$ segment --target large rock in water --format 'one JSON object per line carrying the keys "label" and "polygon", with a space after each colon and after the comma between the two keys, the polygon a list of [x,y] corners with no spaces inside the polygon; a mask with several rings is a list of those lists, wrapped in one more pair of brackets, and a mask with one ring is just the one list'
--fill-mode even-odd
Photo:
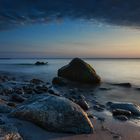
{"label": "large rock in water", "polygon": [[13,111],[10,115],[11,117],[15,117],[26,120],[30,121],[49,131],[57,132],[61,132],[80,133],[92,133],[93,131],[93,126],[86,114],[78,105],[67,99],[63,97],[61,97],[45,94],[41,95],[37,95],[27,101],[22,105]]}
{"label": "large rock in water", "polygon": [[101,82],[99,81],[101,81],[99,76],[98,76],[93,68],[88,64],[79,58],[74,58],[69,64],[63,67],[58,70],[58,76],[65,78],[69,80],[83,83],[92,84],[97,84]]}

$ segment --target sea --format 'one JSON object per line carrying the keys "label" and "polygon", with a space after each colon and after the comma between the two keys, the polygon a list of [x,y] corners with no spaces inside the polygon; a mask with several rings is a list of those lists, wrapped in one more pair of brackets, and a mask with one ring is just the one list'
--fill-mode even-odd
{"label": "sea", "polygon": [[[97,94],[97,98],[99,98],[99,100],[106,101],[114,100],[115,101],[120,101],[133,102],[139,104],[140,104],[140,90],[138,90],[140,87],[140,59],[93,59],[89,58],[87,59],[83,59],[84,61],[88,63],[95,69],[97,74],[101,77],[102,81],[102,86],[104,87],[111,88],[111,90],[105,92],[103,91],[98,91]],[[67,64],[73,59],[69,58],[65,59],[55,58],[37,59],[33,58],[35,59],[0,59],[0,73],[8,73],[25,78],[31,79],[32,78],[39,78],[48,82],[52,81],[53,77],[57,76],[57,73],[58,69]],[[130,83],[132,84],[132,88],[131,88],[112,86],[111,83]],[[48,64],[39,66],[38,65],[34,65],[37,61],[46,62],[48,62]]]}

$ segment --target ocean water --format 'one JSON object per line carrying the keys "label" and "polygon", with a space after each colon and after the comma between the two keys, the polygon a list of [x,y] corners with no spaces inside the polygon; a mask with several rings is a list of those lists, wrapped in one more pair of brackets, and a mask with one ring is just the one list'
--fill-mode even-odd
{"label": "ocean water", "polygon": [[[114,101],[131,102],[135,103],[140,104],[140,90],[137,90],[136,87],[140,88],[140,59],[83,59],[92,66],[96,70],[97,74],[101,77],[102,81],[103,84],[100,86],[104,87],[108,87],[112,90],[102,91],[104,90],[98,90],[95,94],[98,100],[105,103],[108,101]],[[71,61],[71,59],[0,59],[0,73],[9,73],[21,78],[26,79],[38,78],[47,82],[51,82],[53,78],[53,77],[57,76],[57,70]],[[124,82],[128,82],[132,84],[132,88],[126,88],[117,86],[113,86],[108,83],[122,83]],[[34,65],[35,61],[39,61],[48,62],[48,65],[38,66]]]}
{"label": "ocean water", "polygon": [[[92,66],[100,76],[101,77],[103,82],[129,82],[133,84],[134,85],[139,86],[140,84],[140,59],[83,59]],[[53,77],[57,75],[57,70],[63,66],[67,64],[72,60],[70,59],[0,59],[0,71],[4,72],[17,73],[15,74],[25,75],[36,76],[44,79],[48,81],[51,81]],[[41,66],[37,66],[33,64],[37,61],[49,62],[48,63],[48,65]]]}

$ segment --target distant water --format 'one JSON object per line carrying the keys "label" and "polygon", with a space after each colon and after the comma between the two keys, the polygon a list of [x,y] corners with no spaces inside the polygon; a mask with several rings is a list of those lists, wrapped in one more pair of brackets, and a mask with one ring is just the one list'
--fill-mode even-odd
{"label": "distant water", "polygon": [[[108,87],[112,89],[110,90],[99,90],[98,89],[96,93],[94,93],[97,98],[100,102],[105,103],[108,101],[119,101],[132,102],[140,104],[140,90],[138,90],[134,87],[139,87],[140,89],[140,59],[83,59],[92,66],[100,76],[103,82],[102,87]],[[12,74],[17,77],[20,77],[21,79],[28,80],[34,78],[38,78],[47,82],[51,82],[52,78],[56,76],[57,76],[57,70],[71,61],[71,59],[0,59],[0,74],[3,73],[8,73]],[[107,83],[122,83],[124,82],[129,82],[131,83],[133,87],[131,88],[125,88],[117,86],[113,86]],[[48,62],[48,65],[38,66],[34,65],[35,61],[39,61]]]}
{"label": "distant water", "polygon": [[[92,67],[93,66],[96,71],[101,77],[104,82],[129,82],[133,84],[134,85],[140,85],[140,59],[85,59],[85,61],[89,63]],[[33,77],[39,77],[46,80],[47,81],[51,81],[52,78],[57,75],[57,70],[63,66],[70,62],[71,59],[0,59],[0,71],[5,72],[15,73],[21,75],[29,75]],[[37,66],[33,64],[37,61],[49,62],[48,63],[48,65],[41,66]]]}

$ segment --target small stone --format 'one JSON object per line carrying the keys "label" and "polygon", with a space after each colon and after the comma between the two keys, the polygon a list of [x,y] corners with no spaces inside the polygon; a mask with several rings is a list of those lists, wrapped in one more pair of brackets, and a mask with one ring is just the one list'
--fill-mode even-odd
{"label": "small stone", "polygon": [[20,103],[25,101],[27,99],[25,98],[20,95],[16,94],[12,94],[11,96],[11,100],[16,102],[20,102]]}
{"label": "small stone", "polygon": [[102,87],[100,87],[100,90],[105,90],[103,91],[110,90],[110,88]]}
{"label": "small stone", "polygon": [[94,105],[93,108],[94,110],[99,111],[99,112],[104,110],[104,108],[103,108],[98,105]]}
{"label": "small stone", "polygon": [[61,96],[53,90],[51,89],[49,89],[48,92],[49,93],[56,96]]}
{"label": "small stone", "polygon": [[12,107],[16,107],[16,104],[13,102],[8,102],[7,105]]}
{"label": "small stone", "polygon": [[94,119],[95,119],[94,115],[90,114],[88,114],[88,117]]}
{"label": "small stone", "polygon": [[24,86],[23,89],[25,94],[33,94],[34,92],[33,88],[28,86]]}
{"label": "small stone", "polygon": [[82,99],[76,102],[81,108],[85,110],[85,111],[89,109],[89,105],[88,104],[85,100]]}
{"label": "small stone", "polygon": [[117,139],[121,140],[121,136],[117,135],[115,135],[114,134],[113,139]]}
{"label": "small stone", "polygon": [[115,118],[121,121],[127,121],[128,120],[127,116],[123,115],[119,115],[115,116]]}
{"label": "small stone", "polygon": [[44,85],[40,86],[36,86],[36,88],[34,90],[35,92],[40,94],[41,93],[49,92],[48,91],[48,87],[47,87]]}
{"label": "small stone", "polygon": [[114,103],[111,102],[108,102],[107,101],[106,106],[110,106]]}
{"label": "small stone", "polygon": [[30,83],[35,84],[40,84],[44,83],[42,80],[38,79],[32,79],[30,82]]}

